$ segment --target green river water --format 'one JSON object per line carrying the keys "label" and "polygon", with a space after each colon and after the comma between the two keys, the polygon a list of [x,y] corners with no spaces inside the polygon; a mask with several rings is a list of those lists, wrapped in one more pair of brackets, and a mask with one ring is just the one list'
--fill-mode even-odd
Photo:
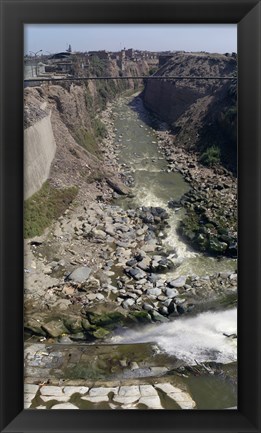
{"label": "green river water", "polygon": [[[119,162],[124,164],[125,172],[134,178],[133,191],[133,198],[127,199],[117,199],[115,203],[125,208],[148,206],[159,206],[165,208],[170,213],[169,223],[170,227],[164,242],[166,251],[173,252],[174,260],[180,265],[172,273],[175,278],[181,275],[209,275],[219,272],[235,272],[237,265],[236,260],[225,258],[219,259],[210,257],[194,251],[179,238],[176,229],[179,221],[184,214],[182,209],[177,212],[167,206],[168,200],[177,200],[190,189],[190,185],[185,181],[180,173],[167,171],[167,162],[158,148],[155,130],[155,121],[144,108],[141,99],[137,98],[123,98],[113,106],[115,134],[115,144],[117,148]],[[184,322],[186,326],[186,332],[185,336],[192,352],[200,350],[200,340],[205,339],[205,345],[202,351],[213,350],[213,345],[217,344],[217,352],[224,354],[228,349],[228,357],[224,356],[223,362],[235,362],[236,354],[235,341],[225,349],[220,334],[223,326],[236,332],[236,310],[232,308],[231,313],[225,312],[223,317],[221,312],[212,317],[210,312]],[[208,375],[203,377],[189,377],[184,380],[197,404],[197,409],[218,409],[235,407],[237,399],[235,385],[217,376]],[[162,324],[155,334],[155,341],[167,347],[179,343],[174,329],[179,319],[169,324]],[[153,341],[153,333],[149,330],[142,331],[137,335],[132,335],[133,340],[123,336],[122,341],[124,343]],[[194,329],[199,329],[199,335],[194,338]],[[167,336],[169,340],[160,337],[162,329],[162,335]],[[173,337],[171,335],[171,328],[173,323]],[[210,320],[211,326],[207,325]],[[218,355],[216,360],[220,361]]]}
{"label": "green river water", "polygon": [[120,199],[116,202],[123,207],[152,206],[159,206],[165,208],[170,213],[170,217],[168,221],[171,227],[165,240],[166,250],[174,250],[177,256],[176,260],[180,265],[172,276],[187,275],[210,275],[216,272],[235,271],[237,265],[235,259],[224,258],[220,259],[209,257],[191,250],[179,237],[176,230],[179,221],[183,215],[183,210],[177,212],[167,207],[168,200],[179,200],[183,194],[189,191],[190,187],[184,180],[181,174],[177,172],[167,172],[167,162],[164,157],[160,152],[157,145],[157,137],[153,128],[153,120],[144,108],[140,98],[130,99],[121,99],[114,108],[116,134],[115,138],[115,142],[118,147],[118,156],[121,163],[125,164],[126,172],[131,174],[134,178],[134,183],[133,192],[134,198],[130,199]]}

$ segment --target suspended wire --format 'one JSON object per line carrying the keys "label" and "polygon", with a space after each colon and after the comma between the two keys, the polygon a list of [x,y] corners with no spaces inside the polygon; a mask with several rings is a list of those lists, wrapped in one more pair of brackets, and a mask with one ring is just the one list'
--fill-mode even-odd
{"label": "suspended wire", "polygon": [[46,77],[25,79],[24,81],[25,83],[36,82],[62,81],[79,81],[100,80],[127,80],[132,79],[130,80],[136,79],[141,80],[165,80],[169,81],[174,80],[237,80],[237,76],[207,76],[203,77],[199,76],[156,76],[152,75],[152,76],[116,76],[110,77],[112,76],[102,77],[76,77],[56,78],[52,77],[52,78]]}

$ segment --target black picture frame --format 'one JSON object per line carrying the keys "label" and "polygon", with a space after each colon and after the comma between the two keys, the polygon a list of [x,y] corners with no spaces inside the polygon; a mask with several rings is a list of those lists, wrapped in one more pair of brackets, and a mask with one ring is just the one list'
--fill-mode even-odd
{"label": "black picture frame", "polygon": [[[66,0],[1,0],[1,155],[0,159],[1,167],[1,304],[1,432],[64,432],[186,432],[260,432],[261,419],[260,378],[260,343],[261,339],[260,324],[261,309],[260,296],[260,169],[260,106],[261,8],[260,1],[252,0],[185,0],[181,1],[171,0],[156,1]],[[23,191],[23,26],[27,23],[237,23],[239,61],[238,68],[238,108],[239,236],[239,318],[238,322],[239,346],[239,394],[238,410],[214,411],[72,411],[51,411],[23,410]]]}

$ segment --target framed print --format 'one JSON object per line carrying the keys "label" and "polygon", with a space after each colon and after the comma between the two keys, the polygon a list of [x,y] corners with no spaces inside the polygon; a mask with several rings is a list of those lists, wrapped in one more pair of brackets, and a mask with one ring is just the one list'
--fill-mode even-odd
{"label": "framed print", "polygon": [[51,2],[43,0],[32,2],[2,0],[1,5],[2,66],[1,135],[1,432],[35,431],[221,431],[260,432],[260,141],[260,2],[229,1],[223,4],[212,1],[158,2],[71,1]]}

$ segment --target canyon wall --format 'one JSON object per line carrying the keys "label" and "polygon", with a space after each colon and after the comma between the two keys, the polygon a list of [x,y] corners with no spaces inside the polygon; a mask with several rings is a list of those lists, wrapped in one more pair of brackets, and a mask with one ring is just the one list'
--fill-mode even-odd
{"label": "canyon wall", "polygon": [[[189,53],[181,52],[176,54],[153,75],[165,76],[166,80],[148,80],[143,93],[143,98],[145,106],[162,120],[166,121],[174,133],[176,143],[204,156],[210,147],[215,148],[221,162],[231,170],[236,172],[236,149],[237,145],[236,132],[237,128],[236,121],[237,116],[236,99],[237,88],[235,80],[229,80],[217,79],[217,77],[235,77],[237,68],[237,60],[236,55],[229,55],[202,53]],[[199,77],[196,79],[170,80],[169,77]],[[211,78],[204,81],[203,77]]]}
{"label": "canyon wall", "polygon": [[[26,199],[39,190],[47,179],[57,188],[79,186],[83,183],[89,183],[107,173],[104,167],[102,142],[106,135],[106,129],[100,120],[100,112],[105,109],[108,102],[125,92],[132,92],[139,89],[142,84],[142,80],[102,80],[75,82],[57,82],[50,83],[43,83],[38,86],[26,88],[24,94],[24,169],[24,195]],[[120,76],[120,71],[116,61],[105,63],[94,58],[91,70],[93,76]],[[139,63],[129,62],[126,67],[126,75],[144,75],[148,73],[149,67],[145,61]]]}
{"label": "canyon wall", "polygon": [[47,179],[49,175],[51,164],[55,155],[56,149],[56,143],[54,137],[51,121],[51,111],[48,115],[27,128],[24,132],[24,199],[28,198],[41,188],[43,184]]}
{"label": "canyon wall", "polygon": [[[183,52],[177,53],[153,75],[163,76],[167,79],[158,81],[152,80],[148,80],[144,91],[144,102],[147,108],[159,115],[165,120],[170,123],[174,122],[194,103],[200,98],[207,96],[213,96],[216,91],[222,87],[225,82],[214,77],[220,77],[231,76],[236,70],[236,57],[219,54],[199,53],[188,53]],[[193,79],[177,80],[179,79],[166,80],[171,77],[200,77],[197,79]],[[202,77],[213,78],[204,80]]]}

